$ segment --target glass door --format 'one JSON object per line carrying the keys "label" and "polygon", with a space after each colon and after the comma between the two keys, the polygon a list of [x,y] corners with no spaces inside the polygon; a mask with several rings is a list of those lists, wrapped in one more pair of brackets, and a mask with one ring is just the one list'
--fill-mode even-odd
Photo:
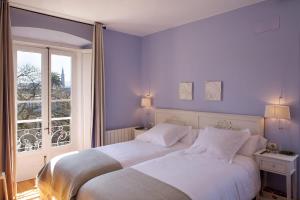
{"label": "glass door", "polygon": [[66,152],[72,150],[75,143],[75,137],[72,136],[72,98],[73,94],[72,85],[72,71],[74,64],[74,58],[73,54],[68,52],[55,50],[50,50],[50,63],[49,68],[50,76],[49,83],[50,87],[49,94],[49,128],[51,138],[49,142],[50,147],[51,157],[61,154],[61,152]]}
{"label": "glass door", "polygon": [[16,92],[17,130],[17,180],[20,181],[34,178],[45,163],[54,156],[76,149],[72,134],[72,118],[71,114],[72,102],[72,67],[74,64],[74,57],[72,53],[63,51],[55,51],[44,48],[40,48],[23,46],[16,46],[14,52],[16,72]]}
{"label": "glass door", "polygon": [[47,91],[48,85],[47,70],[46,66],[48,65],[47,54],[47,49],[29,47],[17,46],[14,52],[14,56],[16,72],[16,90],[17,132],[17,180],[24,180],[32,178],[43,165],[43,161],[45,154],[45,150],[47,146],[47,137],[48,127],[47,123],[48,117],[47,112],[48,98]]}

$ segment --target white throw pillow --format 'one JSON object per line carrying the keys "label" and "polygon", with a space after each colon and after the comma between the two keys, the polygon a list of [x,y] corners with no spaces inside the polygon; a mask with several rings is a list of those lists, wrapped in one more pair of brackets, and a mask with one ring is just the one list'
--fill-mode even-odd
{"label": "white throw pillow", "polygon": [[188,146],[193,145],[197,138],[199,134],[200,134],[205,130],[203,129],[191,129],[191,131],[179,141],[182,143],[188,145]]}
{"label": "white throw pillow", "polygon": [[[236,133],[239,132],[245,133],[247,136],[248,134],[250,138],[251,134],[251,133],[249,129],[236,130],[230,129],[224,129],[213,127],[207,127],[203,129],[200,129],[202,134],[200,135],[202,135],[207,132],[208,128],[210,131],[215,130],[225,131],[225,132],[227,131]],[[197,137],[197,139],[196,140],[192,146],[200,146],[198,145],[202,143],[202,141],[201,137]]]}
{"label": "white throw pillow", "polygon": [[203,153],[204,152],[209,154],[212,156],[225,161],[231,163],[233,158],[241,147],[247,140],[250,137],[251,133],[247,131],[240,131],[224,129],[219,129],[211,127],[207,127],[204,131],[203,134],[199,135],[197,139],[191,148],[193,149],[191,152],[195,153],[195,150],[199,149],[199,153]]}
{"label": "white throw pillow", "polygon": [[263,149],[265,149],[267,145],[267,139],[263,137],[261,137],[260,140],[258,150]]}
{"label": "white throw pillow", "polygon": [[250,136],[248,140],[243,145],[238,152],[238,154],[250,157],[257,151],[258,145],[260,140],[259,135],[252,135],[254,136]]}
{"label": "white throw pillow", "polygon": [[266,143],[266,139],[259,135],[253,135],[249,137],[249,138],[240,149],[238,152],[238,154],[250,157],[252,157],[254,153],[261,149],[265,148]]}
{"label": "white throw pillow", "polygon": [[155,144],[161,145],[167,147],[174,145],[177,142],[186,135],[188,134],[191,129],[191,126],[183,126],[172,124],[165,123],[161,123],[142,134],[137,136],[136,140],[138,140]]}

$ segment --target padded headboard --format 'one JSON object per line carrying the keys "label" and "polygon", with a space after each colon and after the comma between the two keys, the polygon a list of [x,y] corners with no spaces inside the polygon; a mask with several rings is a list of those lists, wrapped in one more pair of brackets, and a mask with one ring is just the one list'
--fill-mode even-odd
{"label": "padded headboard", "polygon": [[194,127],[192,128],[197,128],[199,127],[198,120],[198,116],[197,112],[191,111],[178,110],[168,109],[156,109],[155,114],[155,124],[161,123],[174,122],[183,123],[184,125],[188,125]]}
{"label": "padded headboard", "polygon": [[194,128],[204,128],[208,126],[230,129],[234,129],[238,130],[243,129],[249,129],[254,134],[258,134],[264,136],[264,118],[260,116],[237,115],[233,114],[215,113],[205,112],[187,111],[183,110],[167,109],[156,109],[155,114],[155,124],[166,122],[176,122],[191,126]]}

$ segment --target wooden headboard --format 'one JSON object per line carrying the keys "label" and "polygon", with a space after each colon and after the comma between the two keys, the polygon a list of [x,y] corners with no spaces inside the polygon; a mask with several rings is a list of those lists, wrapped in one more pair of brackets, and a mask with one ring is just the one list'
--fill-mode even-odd
{"label": "wooden headboard", "polygon": [[194,128],[199,128],[199,123],[198,116],[197,112],[180,110],[166,109],[156,109],[155,114],[155,124],[161,123],[174,122],[172,121],[180,122],[186,125],[192,126]]}
{"label": "wooden headboard", "polygon": [[264,118],[259,116],[238,115],[232,114],[214,113],[202,112],[198,112],[199,122],[199,128],[204,128],[208,126],[211,126],[219,128],[232,129],[237,130],[246,129],[250,129],[251,133],[254,134],[258,134],[262,136],[264,136]]}
{"label": "wooden headboard", "polygon": [[249,129],[254,134],[264,135],[264,118],[260,116],[237,115],[233,114],[216,113],[204,112],[189,111],[172,109],[156,109],[155,114],[155,124],[166,122],[171,122],[175,121],[183,124],[192,126],[194,128],[204,128],[208,126],[230,129],[237,129],[235,130],[244,129]]}

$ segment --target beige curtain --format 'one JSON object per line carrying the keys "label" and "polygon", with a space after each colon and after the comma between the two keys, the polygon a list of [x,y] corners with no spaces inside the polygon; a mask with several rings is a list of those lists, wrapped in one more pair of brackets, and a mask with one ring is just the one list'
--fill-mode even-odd
{"label": "beige curtain", "polygon": [[102,146],[104,142],[105,123],[104,122],[104,95],[105,91],[104,78],[104,64],[103,41],[103,25],[96,22],[94,26],[93,49],[93,78],[92,83],[93,87],[92,98],[92,110],[93,114],[92,125],[92,146],[95,147]]}
{"label": "beige curtain", "polygon": [[7,182],[9,199],[13,199],[15,195],[16,190],[15,183],[15,172],[16,146],[16,142],[15,117],[14,76],[14,70],[13,63],[11,30],[10,25],[10,12],[8,0],[1,0],[0,25],[0,148],[1,153],[0,156],[0,160],[1,164],[0,167],[1,171],[5,171]]}

